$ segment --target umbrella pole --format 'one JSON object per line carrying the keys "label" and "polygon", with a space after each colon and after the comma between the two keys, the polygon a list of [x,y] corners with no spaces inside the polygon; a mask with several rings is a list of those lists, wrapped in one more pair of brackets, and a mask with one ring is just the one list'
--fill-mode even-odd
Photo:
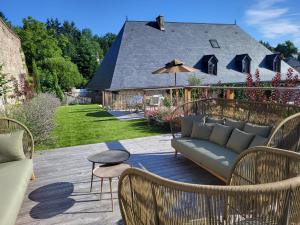
{"label": "umbrella pole", "polygon": [[177,76],[175,71],[175,88],[177,85]]}

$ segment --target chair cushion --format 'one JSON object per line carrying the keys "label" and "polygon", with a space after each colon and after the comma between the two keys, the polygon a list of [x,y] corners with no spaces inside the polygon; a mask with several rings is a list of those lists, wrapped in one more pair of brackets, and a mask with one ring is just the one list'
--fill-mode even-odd
{"label": "chair cushion", "polygon": [[33,172],[33,165],[32,160],[25,159],[23,160],[15,161],[3,163],[0,164],[0,197],[1,201],[0,208],[0,225],[11,225],[15,224],[20,209],[27,189],[28,183],[30,179]]}
{"label": "chair cushion", "polygon": [[268,139],[260,136],[258,135],[256,135],[251,142],[249,146],[249,148],[257,146],[265,146],[267,143]]}
{"label": "chair cushion", "polygon": [[245,132],[250,133],[261,136],[265,138],[267,138],[270,134],[272,127],[270,126],[264,126],[248,123],[246,123],[244,129]]}
{"label": "chair cushion", "polygon": [[236,128],[235,128],[232,133],[226,145],[226,147],[234,151],[239,154],[240,153],[246,149],[247,149],[250,143],[254,137],[254,134],[248,133],[247,133]]}
{"label": "chair cushion", "polygon": [[220,124],[224,124],[224,120],[223,119],[219,119],[208,117],[206,117],[205,122],[206,123],[215,123],[216,125],[216,123]]}
{"label": "chair cushion", "polygon": [[231,169],[233,166],[238,156],[235,152],[220,146],[209,141],[187,138],[180,138],[178,139],[172,139],[171,143],[172,147],[176,149],[176,150],[195,162],[200,164],[226,179],[230,176]]}
{"label": "chair cushion", "polygon": [[25,156],[23,150],[23,137],[24,131],[22,130],[21,130],[9,133],[0,134],[0,163],[8,162],[13,161],[25,159]]}
{"label": "chair cushion", "polygon": [[193,124],[194,121],[201,122],[203,118],[203,116],[201,115],[197,115],[195,116],[186,116],[181,118],[181,133],[182,137],[190,137],[192,132]]}
{"label": "chair cushion", "polygon": [[227,142],[233,129],[232,127],[227,126],[219,124],[215,124],[215,125],[209,138],[210,141],[214,143],[218,144],[222,146],[224,146]]}
{"label": "chair cushion", "polygon": [[191,138],[195,138],[199,139],[208,140],[213,129],[214,124],[204,124],[196,122],[194,122],[193,125],[192,133],[191,134]]}
{"label": "chair cushion", "polygon": [[227,119],[226,117],[225,121],[225,125],[228,126],[239,129],[239,130],[243,130],[244,127],[246,123],[246,121],[238,121],[230,119]]}

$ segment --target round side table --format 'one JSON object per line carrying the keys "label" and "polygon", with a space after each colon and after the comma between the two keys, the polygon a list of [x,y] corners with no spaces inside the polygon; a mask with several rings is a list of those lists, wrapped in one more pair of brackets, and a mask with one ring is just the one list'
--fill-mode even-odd
{"label": "round side table", "polygon": [[111,150],[103,151],[103,152],[91,155],[87,158],[91,163],[92,161],[92,170],[90,187],[90,191],[92,191],[93,179],[93,172],[96,163],[106,165],[106,166],[119,164],[129,159],[130,155],[131,154],[127,151],[126,150],[114,149],[115,150]]}
{"label": "round side table", "polygon": [[110,166],[104,165],[98,167],[93,170],[93,175],[94,175],[100,178],[101,182],[100,189],[100,200],[102,199],[103,181],[104,179],[108,179],[109,180],[110,190],[111,200],[112,212],[114,208],[113,206],[113,202],[112,185],[112,179],[115,178],[119,178],[123,171],[131,167],[129,166],[131,165],[123,163],[121,164],[114,165]]}

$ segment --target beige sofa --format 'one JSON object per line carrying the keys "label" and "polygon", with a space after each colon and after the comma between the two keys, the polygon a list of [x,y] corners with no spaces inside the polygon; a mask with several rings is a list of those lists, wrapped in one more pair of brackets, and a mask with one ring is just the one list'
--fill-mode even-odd
{"label": "beige sofa", "polygon": [[245,150],[252,147],[266,144],[271,133],[272,127],[270,126],[264,126],[247,123],[246,121],[237,121],[229,119],[222,119],[206,118],[199,116],[191,116],[183,117],[181,123],[182,128],[181,137],[173,138],[170,145],[175,149],[175,154],[180,153],[222,180],[227,182],[234,164],[239,155]]}

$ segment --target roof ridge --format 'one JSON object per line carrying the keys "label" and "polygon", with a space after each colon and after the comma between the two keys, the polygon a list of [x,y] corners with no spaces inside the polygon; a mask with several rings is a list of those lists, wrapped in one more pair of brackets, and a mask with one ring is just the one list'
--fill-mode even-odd
{"label": "roof ridge", "polygon": [[[172,21],[167,21],[163,22],[166,24],[167,23],[173,23],[188,24],[196,24],[211,25],[234,25],[239,26],[235,23],[218,23],[202,22],[188,22]],[[138,20],[128,20],[126,21],[125,22],[125,23],[130,22],[156,22],[154,21]]]}

